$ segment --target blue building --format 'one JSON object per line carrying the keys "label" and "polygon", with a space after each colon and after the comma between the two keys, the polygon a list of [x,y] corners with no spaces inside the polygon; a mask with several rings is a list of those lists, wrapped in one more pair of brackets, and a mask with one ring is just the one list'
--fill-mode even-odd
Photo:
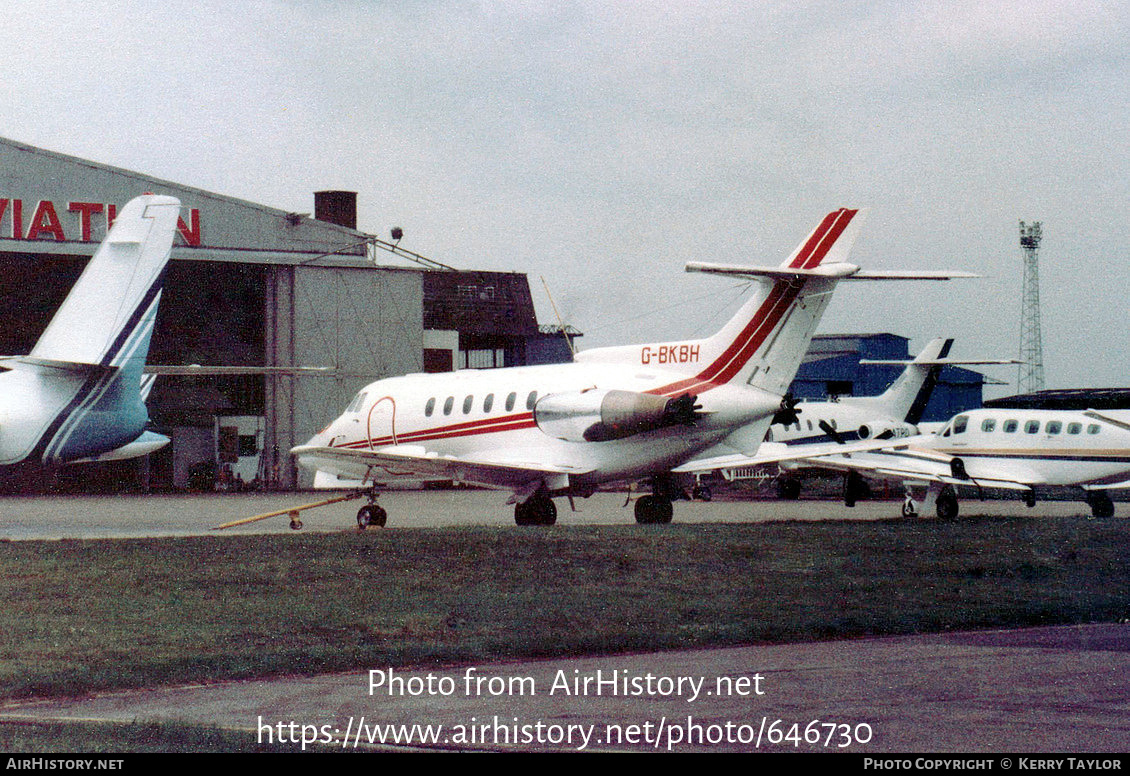
{"label": "blue building", "polygon": [[[861,364],[860,360],[911,360],[915,354],[909,352],[909,338],[889,333],[841,334],[815,336],[790,388],[793,397],[811,400],[825,400],[832,396],[869,396],[881,394],[902,372],[903,366],[872,364]],[[930,422],[944,421],[961,411],[981,407],[984,375],[975,371],[954,366],[944,366],[921,421]]]}

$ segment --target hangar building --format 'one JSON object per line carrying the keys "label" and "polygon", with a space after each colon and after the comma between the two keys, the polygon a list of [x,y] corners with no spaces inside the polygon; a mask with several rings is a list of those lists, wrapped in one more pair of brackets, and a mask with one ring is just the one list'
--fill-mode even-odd
{"label": "hangar building", "polygon": [[[909,353],[909,338],[889,333],[867,334],[832,334],[815,336],[790,388],[793,395],[799,399],[824,400],[836,396],[871,396],[881,394],[903,371],[903,366],[876,364],[860,364],[861,360],[909,360],[915,356]],[[979,372],[951,365],[942,368],[935,388],[923,412],[922,421],[935,422],[947,420],[957,413],[981,406],[985,376]]]}
{"label": "hangar building", "polygon": [[[78,487],[207,488],[229,477],[277,489],[303,484],[287,451],[336,417],[357,388],[376,378],[411,372],[527,363],[527,342],[539,336],[533,304],[524,274],[454,271],[356,229],[356,195],[350,192],[316,192],[314,217],[279,210],[0,138],[0,294],[7,325],[0,330],[0,353],[14,355],[28,352],[105,234],[117,208],[144,191],[178,196],[183,208],[150,350],[149,364],[247,367],[244,373],[217,375],[171,375],[159,377],[148,402],[155,427],[173,440],[162,452],[134,461],[66,467],[61,476]],[[294,367],[323,367],[319,372],[295,371]],[[412,260],[395,264],[393,254]]]}
{"label": "hangar building", "polygon": [[[155,455],[132,461],[65,467],[58,477],[76,489],[206,489],[253,482],[264,488],[289,488],[308,484],[286,452],[337,416],[359,387],[377,378],[412,372],[518,365],[570,360],[568,342],[580,332],[538,326],[527,280],[521,273],[456,271],[356,229],[356,195],[351,192],[315,192],[314,217],[280,210],[0,138],[0,298],[7,324],[0,331],[0,353],[14,355],[28,352],[107,231],[117,208],[146,191],[179,197],[183,209],[152,341],[149,363],[168,367],[188,365],[243,367],[243,371],[219,375],[167,373],[159,378],[147,403],[156,428],[173,442]],[[792,389],[803,398],[879,393],[897,374],[898,368],[859,365],[859,358],[906,358],[908,339],[891,334],[817,337]],[[947,366],[928,418],[941,418],[980,404],[981,374]],[[6,487],[26,490],[23,479]]]}

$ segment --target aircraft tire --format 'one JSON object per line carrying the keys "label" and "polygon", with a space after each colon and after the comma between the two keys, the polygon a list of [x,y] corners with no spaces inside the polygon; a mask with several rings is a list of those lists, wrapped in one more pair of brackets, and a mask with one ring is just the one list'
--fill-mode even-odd
{"label": "aircraft tire", "polygon": [[1098,518],[1109,518],[1114,516],[1114,505],[1108,494],[1102,493],[1097,493],[1088,496],[1088,502],[1092,510],[1093,517]]}
{"label": "aircraft tire", "polygon": [[959,513],[959,505],[958,500],[952,489],[947,487],[938,495],[936,507],[937,515],[940,519],[947,520],[955,519]]}
{"label": "aircraft tire", "polygon": [[801,491],[801,484],[799,480],[791,478],[784,478],[779,480],[777,486],[777,494],[778,498],[786,500],[794,500],[798,499]]}
{"label": "aircraft tire", "polygon": [[521,526],[536,525],[541,526],[551,526],[555,524],[557,515],[556,506],[552,499],[547,496],[535,496],[524,503],[515,504],[515,524]]}
{"label": "aircraft tire", "polygon": [[371,504],[362,507],[357,514],[357,524],[359,530],[363,530],[370,526],[383,527],[387,521],[387,512],[381,507],[375,504]]}
{"label": "aircraft tire", "polygon": [[672,501],[652,495],[642,497],[636,501],[634,509],[636,522],[640,524],[667,524],[672,521],[673,513]]}

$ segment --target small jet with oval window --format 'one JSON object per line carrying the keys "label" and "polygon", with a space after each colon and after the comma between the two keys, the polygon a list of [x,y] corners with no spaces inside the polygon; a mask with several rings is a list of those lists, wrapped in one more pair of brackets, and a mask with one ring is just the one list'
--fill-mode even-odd
{"label": "small jet with oval window", "polygon": [[[574,363],[412,375],[379,380],[360,390],[343,414],[305,444],[292,449],[300,465],[315,472],[315,487],[342,487],[342,480],[372,486],[395,479],[444,479],[511,491],[518,525],[552,525],[556,519],[555,496],[587,496],[606,483],[648,481],[652,493],[635,500],[635,518],[640,523],[669,523],[677,490],[670,472],[699,458],[756,451],[785,394],[836,285],[842,280],[947,279],[974,275],[947,272],[865,273],[846,260],[863,218],[858,210],[841,209],[828,213],[782,265],[771,267],[688,263],[685,269],[753,281],[747,302],[718,333],[703,339],[595,349],[577,353]],[[388,514],[375,503],[375,487],[357,517],[359,527],[384,523]],[[291,511],[292,528],[302,525]]]}

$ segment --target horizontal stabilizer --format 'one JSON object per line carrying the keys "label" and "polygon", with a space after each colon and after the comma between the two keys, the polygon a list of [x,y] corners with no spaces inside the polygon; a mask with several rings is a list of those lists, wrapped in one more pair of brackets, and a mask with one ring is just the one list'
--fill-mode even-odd
{"label": "horizontal stabilizer", "polygon": [[916,364],[930,366],[945,366],[950,365],[954,366],[975,365],[1011,365],[1023,363],[1016,359],[962,359],[940,358],[938,359],[860,359],[858,363],[862,365],[903,365]]}
{"label": "horizontal stabilizer", "polygon": [[63,371],[85,376],[97,374],[107,375],[119,370],[117,367],[94,364],[29,357],[20,357],[13,360],[22,365],[38,368]]}
{"label": "horizontal stabilizer", "polygon": [[239,366],[205,365],[193,364],[189,365],[147,365],[143,368],[146,374],[165,376],[254,375],[292,375],[315,374],[331,372],[331,367],[256,366]]}
{"label": "horizontal stabilizer", "polygon": [[939,281],[955,279],[977,278],[981,276],[974,273],[951,271],[880,271],[862,272],[859,266],[845,262],[825,263],[810,269],[803,269],[784,266],[768,267],[762,266],[728,265],[703,262],[688,262],[685,266],[685,271],[733,276],[751,279],[764,278],[770,279],[809,278],[836,278],[844,280],[928,280]]}
{"label": "horizontal stabilizer", "polygon": [[856,265],[841,262],[820,264],[813,268],[807,269],[782,266],[725,265],[703,262],[687,262],[684,271],[726,275],[753,279],[760,278],[774,279],[811,278],[847,278],[859,272],[860,268]]}

